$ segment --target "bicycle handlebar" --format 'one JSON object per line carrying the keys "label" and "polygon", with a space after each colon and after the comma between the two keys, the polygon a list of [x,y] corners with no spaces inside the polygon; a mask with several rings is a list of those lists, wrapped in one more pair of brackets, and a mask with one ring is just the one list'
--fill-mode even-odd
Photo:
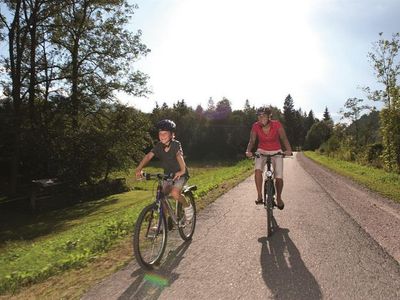
{"label": "bicycle handlebar", "polygon": [[155,174],[143,172],[142,175],[143,176],[145,180],[157,179],[162,180],[160,179],[164,180],[173,179],[173,174],[153,173]]}
{"label": "bicycle handlebar", "polygon": [[281,152],[278,152],[274,154],[265,154],[257,152],[255,152],[254,155],[255,157],[260,158],[262,156],[267,157],[271,157],[275,156],[280,155],[284,157],[285,157],[285,153]]}

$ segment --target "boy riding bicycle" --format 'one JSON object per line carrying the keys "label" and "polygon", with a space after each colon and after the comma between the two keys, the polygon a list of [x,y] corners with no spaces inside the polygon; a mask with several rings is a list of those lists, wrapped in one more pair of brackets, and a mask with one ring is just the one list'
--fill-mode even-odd
{"label": "boy riding bicycle", "polygon": [[154,156],[160,159],[164,172],[164,174],[171,174],[173,181],[164,181],[163,191],[165,195],[171,195],[175,200],[180,202],[184,208],[186,220],[189,221],[193,218],[193,207],[187,203],[186,199],[182,194],[182,189],[189,177],[188,171],[183,156],[183,151],[180,142],[174,139],[175,137],[176,124],[171,120],[165,119],[157,123],[159,141],[150,152],[146,154],[136,169],[136,178],[142,178],[142,170]]}

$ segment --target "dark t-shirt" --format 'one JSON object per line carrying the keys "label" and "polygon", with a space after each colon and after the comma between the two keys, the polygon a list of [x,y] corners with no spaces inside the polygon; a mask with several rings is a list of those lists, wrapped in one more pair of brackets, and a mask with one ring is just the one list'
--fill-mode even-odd
{"label": "dark t-shirt", "polygon": [[[164,174],[171,174],[171,173],[175,174],[176,172],[180,171],[180,167],[176,157],[177,153],[180,152],[183,156],[183,152],[180,141],[175,140],[171,140],[170,146],[168,151],[165,151],[162,143],[158,142],[151,151],[152,152],[154,153],[156,157],[160,159],[162,168],[163,168],[164,172]],[[187,167],[185,171],[185,176],[188,177],[188,172]]]}

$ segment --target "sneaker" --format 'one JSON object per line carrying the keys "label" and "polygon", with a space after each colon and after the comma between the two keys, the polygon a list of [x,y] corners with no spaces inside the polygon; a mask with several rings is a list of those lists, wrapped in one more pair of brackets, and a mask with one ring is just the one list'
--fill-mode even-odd
{"label": "sneaker", "polygon": [[260,205],[264,203],[263,200],[264,199],[257,199],[255,202],[256,205]]}
{"label": "sneaker", "polygon": [[193,207],[191,204],[189,207],[185,207],[184,209],[185,213],[186,221],[191,221],[193,217],[194,212]]}

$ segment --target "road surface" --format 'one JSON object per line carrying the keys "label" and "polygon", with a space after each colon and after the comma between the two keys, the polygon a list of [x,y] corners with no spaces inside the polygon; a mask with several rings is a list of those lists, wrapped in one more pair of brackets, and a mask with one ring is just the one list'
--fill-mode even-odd
{"label": "road surface", "polygon": [[285,207],[284,211],[273,210],[279,227],[271,238],[266,239],[265,211],[263,207],[254,205],[256,194],[252,177],[245,180],[199,213],[196,231],[192,243],[182,243],[176,230],[171,233],[165,259],[161,268],[150,274],[143,273],[134,260],[127,267],[111,276],[91,289],[82,299],[318,299],[400,299],[400,206],[376,195],[357,185],[320,167],[298,153],[295,158],[285,160],[284,176],[285,184],[283,196]]}

